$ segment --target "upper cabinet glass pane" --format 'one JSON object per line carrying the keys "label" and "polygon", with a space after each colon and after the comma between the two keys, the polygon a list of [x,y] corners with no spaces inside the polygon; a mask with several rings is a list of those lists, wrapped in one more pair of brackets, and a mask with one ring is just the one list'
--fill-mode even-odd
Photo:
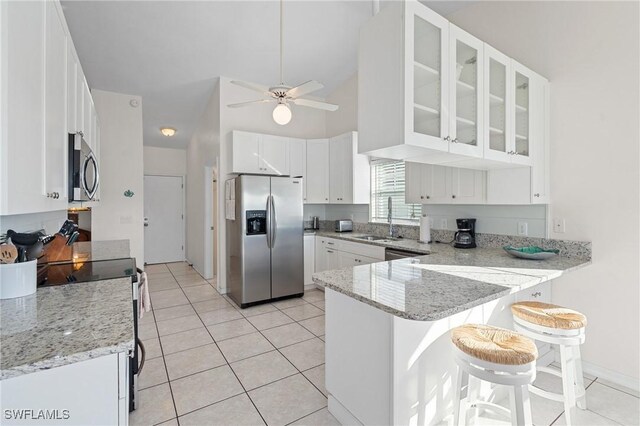
{"label": "upper cabinet glass pane", "polygon": [[507,72],[506,65],[491,58],[489,62],[489,131],[489,148],[492,150],[506,153],[507,149],[506,144],[506,85]]}
{"label": "upper cabinet glass pane", "polygon": [[530,85],[529,78],[516,71],[515,78],[515,151],[518,155],[529,156],[530,134],[529,122],[530,110]]}
{"label": "upper cabinet glass pane", "polygon": [[455,88],[456,98],[456,136],[457,142],[476,146],[478,143],[478,112],[477,108],[479,91],[478,90],[478,51],[474,48],[458,40],[456,42],[456,84]]}
{"label": "upper cabinet glass pane", "polygon": [[417,16],[414,17],[414,132],[439,137],[441,133],[440,124],[442,87],[441,86],[441,36],[441,29]]}

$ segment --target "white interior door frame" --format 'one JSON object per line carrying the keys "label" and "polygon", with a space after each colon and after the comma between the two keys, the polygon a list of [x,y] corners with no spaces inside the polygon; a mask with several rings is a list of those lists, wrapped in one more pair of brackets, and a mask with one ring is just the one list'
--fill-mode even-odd
{"label": "white interior door frame", "polygon": [[[213,206],[213,199],[214,189],[213,185],[218,185],[219,181],[217,172],[219,169],[219,158],[216,156],[215,166],[205,166],[204,181],[204,194],[205,206],[203,230],[205,236],[204,241],[204,274],[206,279],[212,279],[214,276],[214,271],[220,271],[220,265],[219,230],[217,241],[213,242],[213,236],[212,227],[219,224],[214,223]],[[214,269],[214,252],[218,254],[215,259],[216,264]],[[218,250],[214,250],[214,244],[216,244]],[[220,209],[218,205],[218,214]]]}
{"label": "white interior door frame", "polygon": [[181,180],[181,184],[182,192],[181,190],[182,206],[181,205],[182,212],[182,220],[181,235],[182,257],[182,261],[186,260],[186,200],[185,175],[167,175],[149,174],[145,174],[144,177],[169,177],[178,178]]}

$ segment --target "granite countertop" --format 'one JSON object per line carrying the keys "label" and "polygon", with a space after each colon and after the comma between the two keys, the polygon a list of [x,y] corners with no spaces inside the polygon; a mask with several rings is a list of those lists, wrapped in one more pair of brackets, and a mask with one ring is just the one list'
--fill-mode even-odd
{"label": "granite countertop", "polygon": [[129,240],[109,240],[105,241],[99,241],[77,242],[72,245],[73,251],[73,260],[80,259],[88,261],[94,261],[118,259],[131,257],[130,254],[130,249]]}
{"label": "granite countertop", "polygon": [[114,353],[130,351],[134,349],[134,335],[131,278],[120,278],[111,280],[78,283],[40,288],[31,296],[0,301],[0,380],[61,366]]}
{"label": "granite countertop", "polygon": [[558,277],[569,271],[589,265],[592,261],[588,259],[559,256],[543,261],[535,261],[513,258],[501,249],[488,248],[456,249],[447,244],[421,244],[414,240],[404,239],[392,241],[365,241],[354,238],[357,234],[347,235],[330,232],[321,232],[317,235],[376,245],[428,253],[428,255],[321,272],[313,275],[313,281],[317,284],[342,293],[399,317],[413,320],[434,321]]}

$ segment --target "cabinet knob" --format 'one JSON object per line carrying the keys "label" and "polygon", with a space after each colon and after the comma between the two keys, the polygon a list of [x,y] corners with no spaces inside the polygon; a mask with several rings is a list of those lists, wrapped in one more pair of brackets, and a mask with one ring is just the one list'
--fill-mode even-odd
{"label": "cabinet knob", "polygon": [[535,298],[539,297],[543,294],[539,291],[535,292],[530,295]]}
{"label": "cabinet knob", "polygon": [[419,197],[422,199],[424,199],[424,196]]}
{"label": "cabinet knob", "polygon": [[325,201],[328,201],[328,198],[325,198]]}
{"label": "cabinet knob", "polygon": [[331,250],[327,250],[327,253],[335,253]]}
{"label": "cabinet knob", "polygon": [[458,143],[458,139],[456,138],[455,138],[450,142],[454,143]]}
{"label": "cabinet knob", "polygon": [[430,195],[429,197],[427,194],[426,199],[430,199]]}
{"label": "cabinet knob", "polygon": [[455,199],[456,197],[456,195],[452,195],[452,198]]}
{"label": "cabinet knob", "polygon": [[51,198],[52,196],[52,194],[50,193],[48,193],[46,194],[47,198]]}
{"label": "cabinet knob", "polygon": [[534,197],[540,197],[540,195],[541,194],[538,193],[534,194]]}
{"label": "cabinet knob", "polygon": [[450,136],[448,136],[443,139],[447,142],[450,142],[451,140]]}

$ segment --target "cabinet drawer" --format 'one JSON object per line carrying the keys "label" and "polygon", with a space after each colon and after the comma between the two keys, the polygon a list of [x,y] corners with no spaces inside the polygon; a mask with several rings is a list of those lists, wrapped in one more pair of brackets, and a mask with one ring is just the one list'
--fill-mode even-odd
{"label": "cabinet drawer", "polygon": [[346,241],[339,241],[338,249],[347,252],[362,256],[373,258],[377,260],[384,260],[385,255],[385,251],[384,247],[377,246]]}

